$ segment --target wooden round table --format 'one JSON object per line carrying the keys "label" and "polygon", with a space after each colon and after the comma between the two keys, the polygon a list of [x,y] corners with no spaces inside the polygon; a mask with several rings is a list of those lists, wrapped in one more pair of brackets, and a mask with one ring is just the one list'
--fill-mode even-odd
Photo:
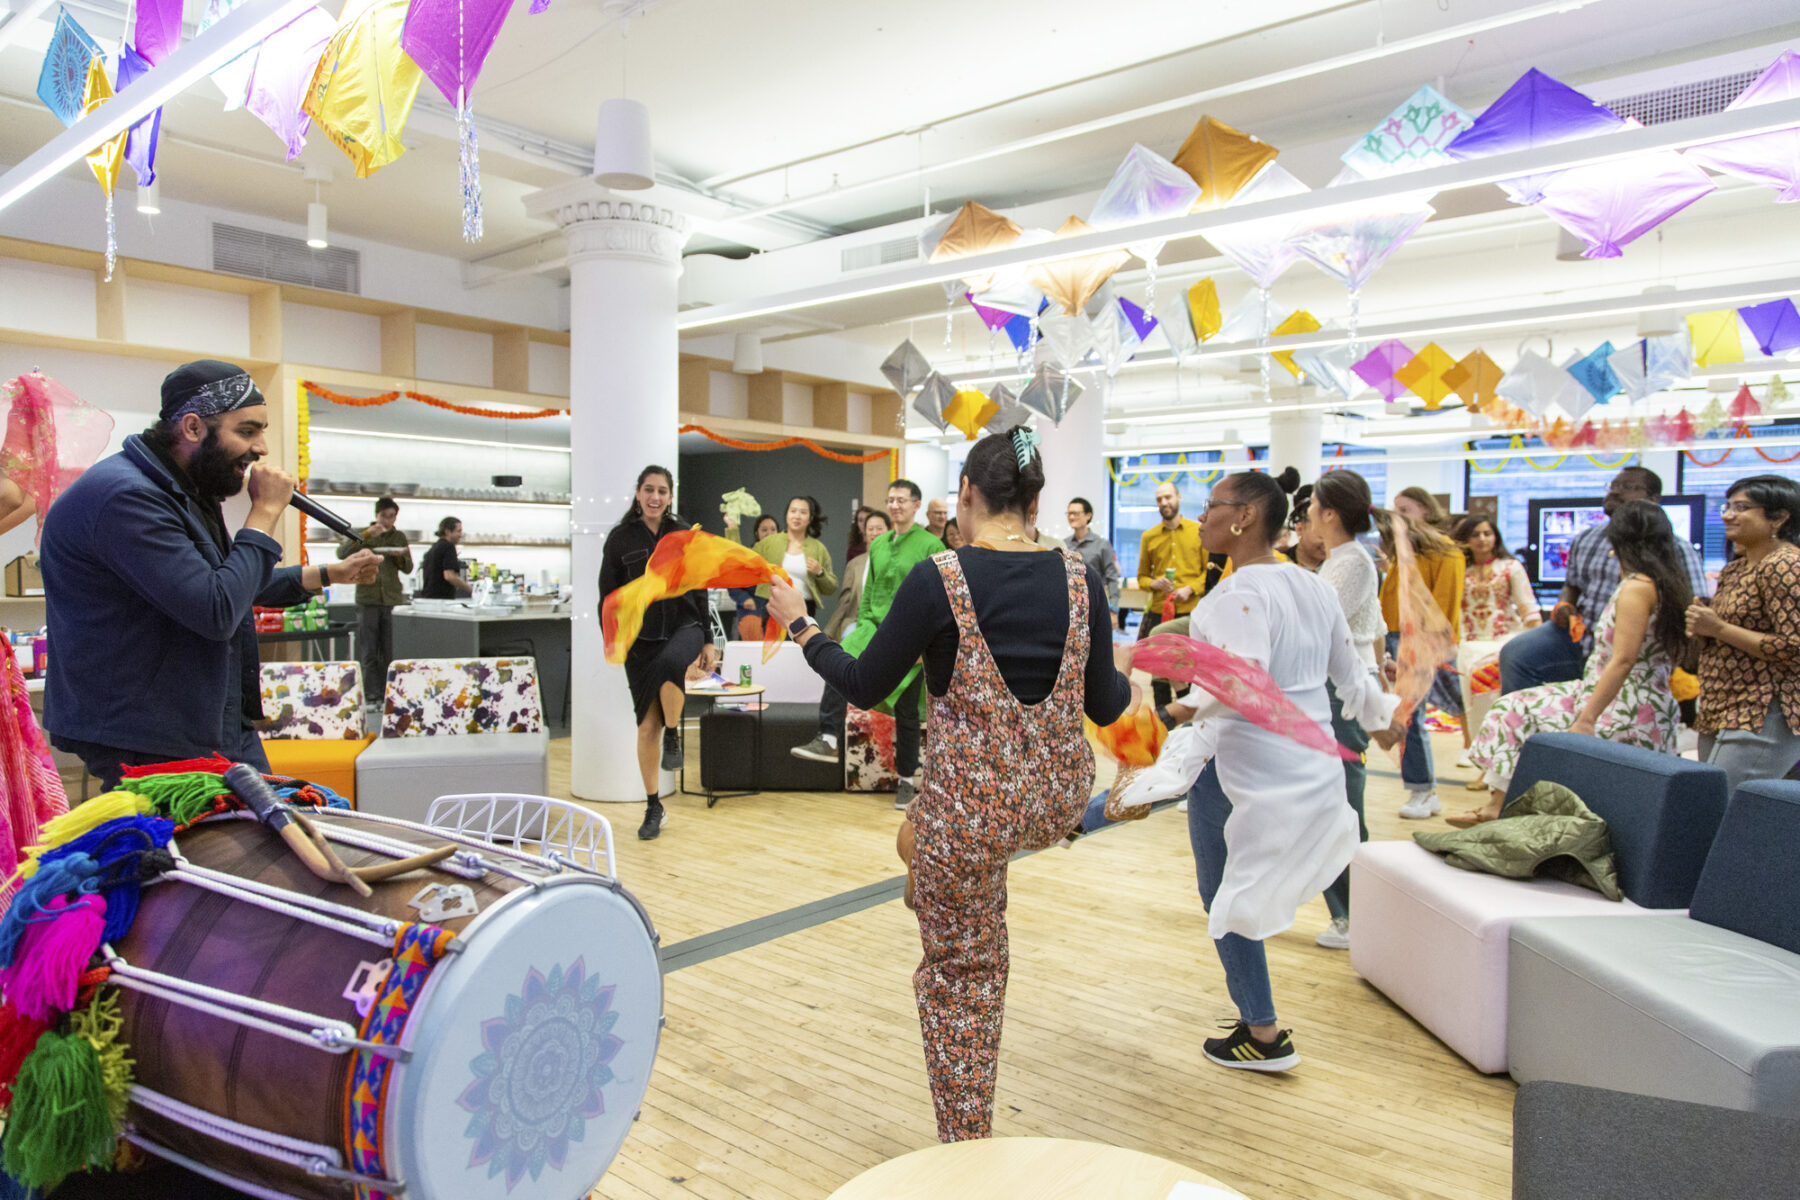
{"label": "wooden round table", "polygon": [[[828,1200],[1232,1200],[1242,1200],[1241,1194],[1198,1171],[1146,1153],[1082,1141],[1045,1138],[1001,1138],[941,1144],[900,1156],[864,1172],[832,1193]],[[1172,1197],[1171,1193],[1181,1184],[1193,1185]]]}

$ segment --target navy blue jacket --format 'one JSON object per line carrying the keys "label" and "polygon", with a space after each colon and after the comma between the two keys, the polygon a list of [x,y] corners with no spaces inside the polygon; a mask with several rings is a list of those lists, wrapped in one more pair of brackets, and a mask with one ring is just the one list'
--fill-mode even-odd
{"label": "navy blue jacket", "polygon": [[244,528],[223,553],[201,515],[200,502],[185,492],[168,465],[135,434],[118,454],[103,459],[81,475],[46,513],[40,548],[50,652],[44,705],[45,725],[54,738],[180,759],[221,751],[231,758],[261,715],[259,658],[252,607],[293,605],[307,598],[298,567],[277,569],[282,547],[267,534]]}

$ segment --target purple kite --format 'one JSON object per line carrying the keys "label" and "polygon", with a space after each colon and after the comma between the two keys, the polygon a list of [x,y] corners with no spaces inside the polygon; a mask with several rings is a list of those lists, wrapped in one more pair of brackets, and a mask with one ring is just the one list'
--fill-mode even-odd
{"label": "purple kite", "polygon": [[328,43],[336,30],[337,21],[317,5],[267,37],[261,44],[246,94],[245,107],[282,139],[287,148],[287,158],[290,162],[302,151],[311,120],[301,106]]}
{"label": "purple kite", "polygon": [[1566,170],[1545,179],[1536,207],[1589,244],[1582,257],[1592,259],[1621,257],[1622,247],[1717,188],[1705,171],[1672,150]]}
{"label": "purple kite", "polygon": [[1121,297],[1118,301],[1121,310],[1140,342],[1147,342],[1150,332],[1158,326],[1158,319],[1147,315],[1144,309],[1128,299]]}
{"label": "purple kite", "polygon": [[1784,298],[1766,303],[1738,308],[1738,315],[1750,330],[1763,354],[1767,356],[1782,354],[1800,347],[1800,314],[1792,300]]}
{"label": "purple kite", "polygon": [[[1694,146],[1685,151],[1687,157],[1705,167],[1759,184],[1777,189],[1777,202],[1800,202],[1800,128],[1790,128]],[[1800,56],[1788,49],[1727,107],[1727,112],[1800,97]]]}
{"label": "purple kite", "polygon": [[1390,339],[1377,346],[1368,354],[1352,365],[1351,370],[1366,383],[1377,390],[1391,403],[1410,390],[1395,377],[1395,373],[1414,357],[1414,352],[1398,339]]}
{"label": "purple kite", "polygon": [[478,241],[482,235],[482,213],[477,138],[470,105],[470,93],[514,0],[411,0],[403,27],[400,45],[457,111],[465,241]]}
{"label": "purple kite", "polygon": [[977,301],[972,293],[965,291],[964,296],[990,333],[1004,328],[1016,314],[1003,310],[987,306]]}
{"label": "purple kite", "polygon": [[136,15],[132,46],[151,65],[159,64],[180,45],[184,0],[136,0],[135,7]]}
{"label": "purple kite", "polygon": [[[1518,79],[1478,117],[1473,125],[1444,148],[1451,158],[1465,160],[1553,144],[1620,129],[1626,122],[1606,107],[1533,67]],[[1498,184],[1514,203],[1536,204],[1554,171],[1502,181]]]}
{"label": "purple kite", "polygon": [[[160,119],[163,111],[160,106],[149,115],[129,128],[124,160],[132,166],[140,187],[146,187],[155,181],[155,160],[160,134]],[[122,91],[151,68],[152,63],[131,47],[125,45],[121,50],[118,63],[117,89]]]}

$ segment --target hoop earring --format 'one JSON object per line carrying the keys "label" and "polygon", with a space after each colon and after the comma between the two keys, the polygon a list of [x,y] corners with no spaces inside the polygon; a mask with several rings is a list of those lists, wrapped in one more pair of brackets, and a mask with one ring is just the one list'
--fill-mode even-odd
{"label": "hoop earring", "polygon": [[1234,523],[1233,525],[1228,528],[1233,536],[1241,536],[1244,531],[1243,527]]}

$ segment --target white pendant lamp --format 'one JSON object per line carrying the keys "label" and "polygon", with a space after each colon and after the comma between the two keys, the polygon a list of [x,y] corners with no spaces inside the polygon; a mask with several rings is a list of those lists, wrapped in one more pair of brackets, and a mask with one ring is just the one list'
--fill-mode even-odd
{"label": "white pendant lamp", "polygon": [[753,333],[737,333],[734,338],[733,373],[748,375],[760,374],[764,369],[763,347],[760,336]]}
{"label": "white pendant lamp", "polygon": [[605,187],[621,190],[645,190],[655,185],[648,112],[643,104],[635,100],[616,98],[607,100],[600,107],[594,155],[594,177]]}
{"label": "white pendant lamp", "polygon": [[316,200],[308,204],[307,245],[314,249],[328,248],[329,244],[327,233],[327,205]]}

